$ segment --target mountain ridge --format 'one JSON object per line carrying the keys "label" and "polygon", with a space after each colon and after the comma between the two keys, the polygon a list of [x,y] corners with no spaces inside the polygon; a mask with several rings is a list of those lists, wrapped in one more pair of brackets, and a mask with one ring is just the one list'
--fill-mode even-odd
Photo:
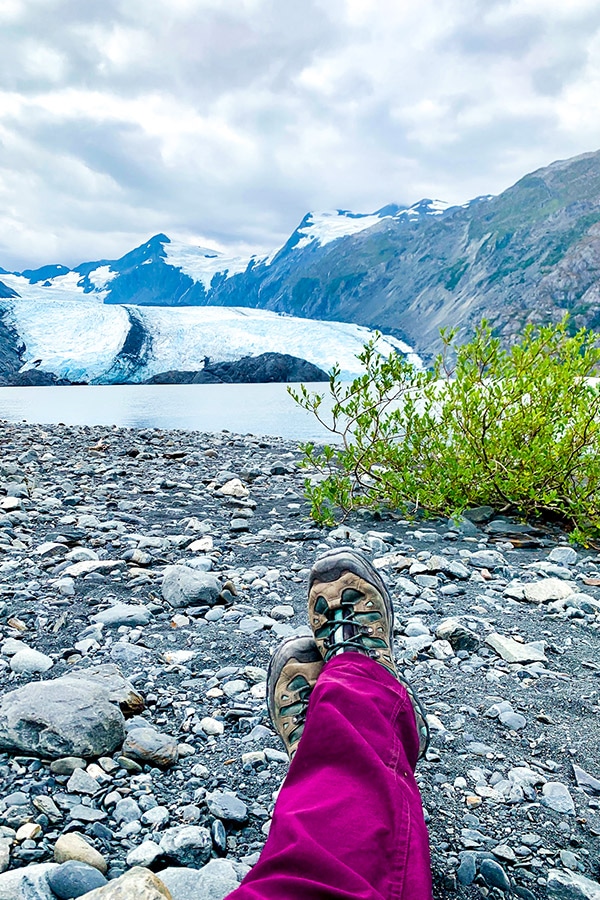
{"label": "mountain ridge", "polygon": [[235,257],[205,248],[193,247],[159,233],[119,259],[83,263],[70,270],[52,265],[19,273],[0,272],[0,295],[5,302],[61,300],[93,299],[104,304],[139,306],[201,306],[248,307],[307,318],[357,323],[398,336],[427,358],[439,348],[439,328],[456,325],[464,334],[484,315],[500,335],[510,339],[528,322],[555,321],[568,312],[575,326],[600,327],[600,150],[558,161],[528,174],[497,196],[483,195],[461,206],[447,206],[440,201],[422,200],[409,207],[391,203],[370,214],[340,210],[308,213],[283,245],[269,254]]}

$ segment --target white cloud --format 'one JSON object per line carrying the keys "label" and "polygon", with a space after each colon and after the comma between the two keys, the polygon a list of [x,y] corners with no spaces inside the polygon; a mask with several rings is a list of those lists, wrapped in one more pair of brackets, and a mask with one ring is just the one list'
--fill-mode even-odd
{"label": "white cloud", "polygon": [[551,161],[600,147],[600,10],[596,0],[405,0],[306,0],[303,4],[267,0],[105,0],[3,0],[0,4],[0,236],[0,266],[18,268],[55,260],[71,264],[94,257],[120,255],[158,230],[175,236],[202,235],[202,243],[266,251],[284,240],[308,209],[342,207],[369,212],[390,201],[411,203],[425,196],[456,202],[505,188],[522,175]]}

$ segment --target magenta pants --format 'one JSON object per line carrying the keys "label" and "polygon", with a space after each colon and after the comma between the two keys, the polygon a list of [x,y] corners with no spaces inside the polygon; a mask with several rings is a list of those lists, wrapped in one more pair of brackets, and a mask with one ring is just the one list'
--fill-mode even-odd
{"label": "magenta pants", "polygon": [[269,836],[258,862],[226,900],[419,900],[430,900],[432,895],[428,836],[414,770],[418,753],[418,738],[413,710],[405,688],[379,663],[357,653],[345,652],[325,664],[310,700],[305,729],[276,803]]}

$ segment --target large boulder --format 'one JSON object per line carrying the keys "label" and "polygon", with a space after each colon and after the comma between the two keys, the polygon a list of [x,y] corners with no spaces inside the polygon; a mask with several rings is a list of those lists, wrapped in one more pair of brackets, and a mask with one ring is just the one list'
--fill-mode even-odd
{"label": "large boulder", "polygon": [[99,683],[69,675],[52,680],[30,683],[5,695],[0,702],[0,750],[30,753],[54,759],[67,756],[98,757],[112,753],[122,744],[124,737],[124,717],[118,706],[111,701],[109,689]]}
{"label": "large boulder", "polygon": [[110,702],[117,703],[126,717],[136,715],[144,710],[145,704],[143,696],[138,692],[115,664],[107,663],[73,670],[78,679],[82,679],[108,689]]}

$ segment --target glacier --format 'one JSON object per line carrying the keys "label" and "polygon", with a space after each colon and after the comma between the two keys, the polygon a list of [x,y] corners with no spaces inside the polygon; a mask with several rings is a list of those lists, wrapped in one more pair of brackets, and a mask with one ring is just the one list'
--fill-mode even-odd
{"label": "glacier", "polygon": [[[238,307],[142,307],[123,305],[107,305],[88,296],[74,301],[47,299],[42,305],[36,300],[5,300],[0,302],[0,309],[25,346],[22,371],[35,368],[54,373],[59,378],[98,384],[124,380],[139,383],[156,374],[170,370],[201,370],[206,356],[212,361],[232,361],[270,351],[289,354],[305,359],[326,370],[339,365],[342,378],[349,379],[362,372],[356,356],[373,333],[369,328],[348,323],[304,319],[268,311]],[[385,354],[396,352],[406,355],[418,367],[422,362],[405,342],[385,334],[380,340],[380,351]],[[133,322],[143,336],[135,355],[126,344]]]}

